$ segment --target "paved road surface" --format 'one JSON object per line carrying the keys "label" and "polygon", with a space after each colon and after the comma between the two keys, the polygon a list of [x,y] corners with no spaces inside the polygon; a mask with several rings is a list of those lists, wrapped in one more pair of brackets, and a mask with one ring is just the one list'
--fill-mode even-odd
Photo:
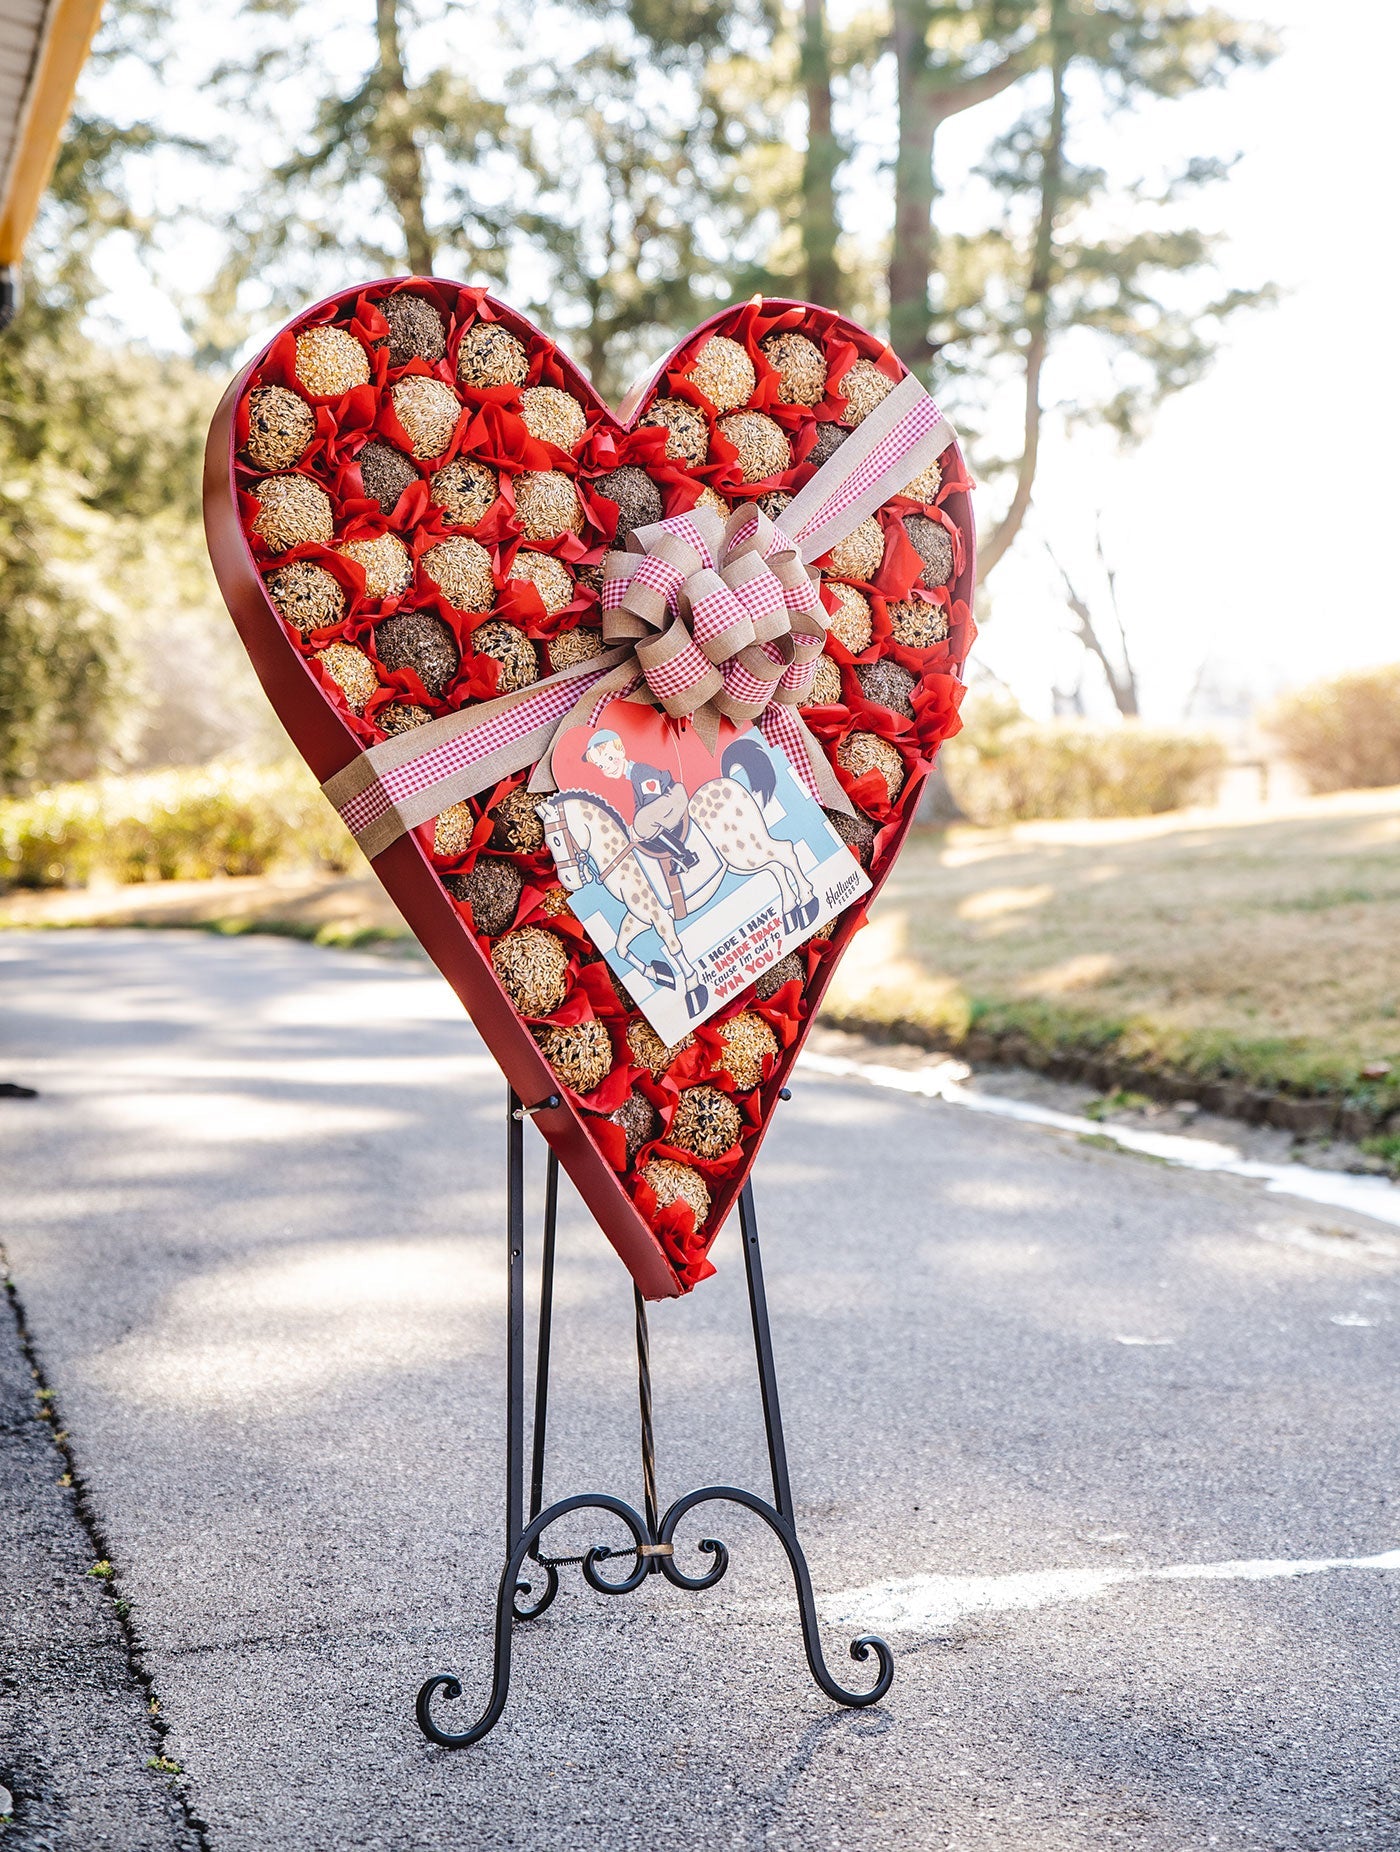
{"label": "paved road surface", "polygon": [[[425,1672],[451,1666],[484,1693],[490,1593],[500,1566],[502,1085],[446,990],[422,965],[268,940],[75,932],[0,939],[0,1071],[40,1086],[39,1100],[0,1102],[8,1181],[2,1225],[19,1301],[89,1501],[39,1512],[53,1555],[21,1547],[23,1648],[0,1691],[0,1776],[18,1796],[5,1844],[77,1852],[201,1841],[213,1852],[668,1849],[958,1848],[960,1852],[1400,1847],[1396,1762],[1399,1575],[1395,1398],[1400,1252],[1395,1232],[1061,1137],[822,1077],[804,1077],[756,1177],[796,1493],[836,1667],[855,1628],[882,1624],[900,1653],[895,1691],[875,1713],[837,1712],[807,1682],[778,1546],[746,1516],[710,1519],[734,1550],[727,1583],[693,1598],[662,1584],[615,1602],[571,1582],[545,1622],[522,1635],[507,1721],[482,1747],[454,1755],[431,1749],[414,1729],[410,1699]],[[715,1477],[762,1485],[763,1461],[739,1257],[732,1230],[719,1242],[719,1278],[652,1316],[662,1497]],[[637,1498],[629,1289],[620,1266],[571,1201],[561,1235],[552,1492],[605,1485]],[[72,1586],[92,1549],[106,1549],[167,1736],[149,1735],[143,1690],[67,1694],[91,1722],[59,1729],[38,1635],[80,1625],[112,1682],[110,1615],[84,1609]],[[130,1826],[72,1826],[96,1786]],[[120,1740],[137,1781],[103,1777]],[[4,1432],[34,1456],[22,1407]],[[158,1751],[184,1774],[146,1771]]]}

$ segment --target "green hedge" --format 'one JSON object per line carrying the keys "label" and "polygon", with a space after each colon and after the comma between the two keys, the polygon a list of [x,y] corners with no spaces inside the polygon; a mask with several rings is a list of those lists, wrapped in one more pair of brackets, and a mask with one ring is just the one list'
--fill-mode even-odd
{"label": "green hedge", "polygon": [[348,834],[305,768],[296,764],[262,767],[219,764],[58,786],[22,799],[0,800],[0,883],[33,887],[83,886],[97,876],[123,883],[260,874],[275,866],[298,865],[345,871],[360,859]]}
{"label": "green hedge", "polygon": [[1296,767],[1313,793],[1400,785],[1400,664],[1345,674],[1281,699],[1265,724],[1285,757]]}

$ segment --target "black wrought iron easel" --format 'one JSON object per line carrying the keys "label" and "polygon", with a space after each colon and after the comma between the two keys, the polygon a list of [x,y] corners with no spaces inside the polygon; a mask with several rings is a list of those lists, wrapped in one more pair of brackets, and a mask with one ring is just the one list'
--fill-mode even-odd
{"label": "black wrought iron easel", "polygon": [[[893,1680],[893,1656],[885,1641],[871,1634],[855,1639],[849,1648],[852,1659],[878,1658],[878,1677],[868,1692],[851,1692],[836,1682],[824,1662],[809,1569],[797,1537],[773,1360],[752,1186],[745,1184],[738,1207],[773,1491],[772,1503],[733,1485],[712,1485],[685,1494],[658,1516],[647,1315],[642,1295],[634,1288],[640,1402],[643,1513],[608,1493],[581,1493],[541,1508],[544,1476],[559,1166],[552,1151],[548,1157],[532,1441],[529,1521],[522,1519],[525,1409],[523,1130],[525,1118],[558,1102],[554,1096],[534,1108],[523,1107],[512,1091],[508,1096],[508,1215],[506,1560],[497,1595],[493,1686],[489,1701],[477,1720],[459,1732],[443,1727],[432,1715],[436,1696],[455,1701],[463,1695],[460,1680],[450,1672],[430,1676],[418,1693],[415,1714],[426,1738],[445,1747],[463,1747],[483,1738],[501,1718],[509,1693],[513,1623],[537,1619],[550,1607],[560,1588],[559,1569],[577,1565],[589,1587],[616,1596],[638,1589],[648,1576],[661,1573],[675,1586],[694,1591],[712,1588],[725,1575],[730,1556],[723,1542],[701,1538],[697,1548],[714,1560],[701,1575],[688,1575],[675,1564],[674,1533],[687,1512],[710,1501],[725,1500],[754,1512],[768,1524],[786,1551],[795,1581],[804,1646],[812,1677],[826,1695],[839,1704],[863,1709],[880,1701]],[[629,1549],[595,1545],[580,1556],[560,1557],[541,1553],[543,1533],[570,1513],[587,1508],[608,1512],[623,1522],[635,1541]],[[635,1558],[634,1568],[622,1579],[610,1580],[599,1572],[603,1561]],[[543,1589],[535,1599],[526,1564],[544,1573]]]}

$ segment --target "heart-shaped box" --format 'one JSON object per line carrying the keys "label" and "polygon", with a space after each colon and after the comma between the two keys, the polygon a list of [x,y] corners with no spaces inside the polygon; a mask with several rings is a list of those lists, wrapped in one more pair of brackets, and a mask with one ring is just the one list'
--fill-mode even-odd
{"label": "heart-shaped box", "polygon": [[[799,513],[837,482],[811,526],[828,550],[815,560],[827,633],[811,688],[800,672],[782,715],[847,796],[847,815],[827,811],[879,890],[902,845],[939,743],[956,729],[975,567],[970,487],[953,433],[886,346],[834,312],[771,297],[720,312],[687,336],[614,416],[579,370],[533,325],[482,290],[433,279],[386,279],[330,297],[290,323],[233,381],[212,420],[203,496],[209,548],[221,589],[260,679],[290,736],[353,825],[415,753],[414,731],[458,754],[469,727],[574,677],[570,698],[591,680],[603,641],[604,564],[628,532],[659,535],[659,521],[710,508],[750,534]],[[529,1106],[557,1098],[534,1118],[647,1299],[677,1296],[712,1271],[705,1253],[736,1199],[837,962],[866,913],[858,902],[671,1051],[663,1048],[572,915],[538,834],[529,763],[496,777],[489,782],[431,815],[419,804],[359,835],[381,882],[469,1012],[516,1094]],[[926,433],[916,473],[900,474],[896,404]],[[854,507],[862,480],[886,498]]]}

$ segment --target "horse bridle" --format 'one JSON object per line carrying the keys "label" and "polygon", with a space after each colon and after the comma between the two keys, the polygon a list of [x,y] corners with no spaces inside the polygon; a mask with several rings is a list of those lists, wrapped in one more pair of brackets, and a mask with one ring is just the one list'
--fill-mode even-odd
{"label": "horse bridle", "polygon": [[[559,867],[568,866],[579,876],[581,886],[586,879],[583,863],[584,854],[570,830],[561,804],[558,811],[558,828],[563,838],[565,849],[564,861]],[[600,870],[595,860],[588,858],[597,872],[595,877],[599,885],[603,884],[607,876],[630,855],[636,853],[636,846],[629,837],[620,851]]]}

